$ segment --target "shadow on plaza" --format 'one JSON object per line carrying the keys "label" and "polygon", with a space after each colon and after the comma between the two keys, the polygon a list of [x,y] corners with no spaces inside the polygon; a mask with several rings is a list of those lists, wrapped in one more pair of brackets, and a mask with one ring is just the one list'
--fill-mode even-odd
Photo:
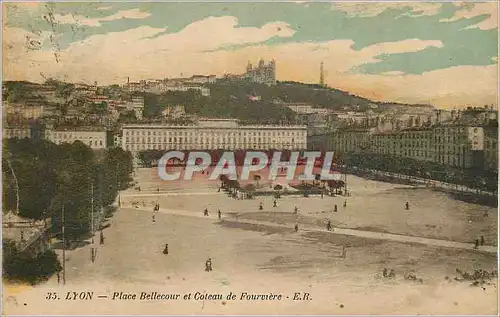
{"label": "shadow on plaza", "polygon": [[[66,250],[75,250],[79,248],[84,247],[92,243],[92,237],[90,232],[85,234],[78,237],[67,238],[66,245]],[[98,242],[100,237],[99,234],[100,231],[110,227],[112,225],[109,223],[103,223],[98,230],[96,230],[94,237],[94,242]],[[52,249],[59,250],[63,250],[63,242],[59,236],[59,239],[51,244]]]}
{"label": "shadow on plaza", "polygon": [[422,182],[409,178],[400,178],[388,175],[382,175],[364,171],[356,170],[358,171],[350,171],[351,174],[360,177],[364,179],[408,186],[416,186],[412,188],[400,188],[406,190],[430,188],[435,191],[444,193],[454,200],[497,208],[498,206],[498,197],[479,193],[470,192],[466,192],[450,188],[426,187]]}
{"label": "shadow on plaza", "polygon": [[451,190],[443,189],[434,189],[434,190],[442,192],[446,194],[451,198],[459,201],[481,205],[491,207],[498,208],[498,196],[492,196],[478,195],[474,193],[470,193]]}

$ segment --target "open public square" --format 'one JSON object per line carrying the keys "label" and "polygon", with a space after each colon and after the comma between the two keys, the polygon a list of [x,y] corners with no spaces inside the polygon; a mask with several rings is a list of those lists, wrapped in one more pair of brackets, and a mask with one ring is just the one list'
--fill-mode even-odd
{"label": "open public square", "polygon": [[[164,181],[159,178],[155,169],[140,168],[135,173],[136,186],[120,193],[117,212],[108,219],[103,234],[106,241],[100,246],[98,241],[67,251],[66,286],[53,277],[48,283],[16,293],[15,299],[6,298],[10,314],[67,314],[77,310],[82,314],[106,313],[133,314],[202,314],[206,311],[224,314],[251,314],[268,313],[271,306],[274,313],[361,314],[494,314],[497,310],[497,282],[473,285],[473,281],[463,281],[457,272],[494,271],[497,264],[496,252],[497,212],[494,208],[460,202],[429,188],[417,188],[373,181],[347,175],[349,196],[283,196],[277,200],[272,196],[241,200],[233,198],[219,188],[219,181],[209,181],[207,174],[197,173],[192,181]],[[92,291],[97,296],[107,296],[93,301],[64,299],[68,292]],[[261,300],[261,305],[254,305],[241,293],[282,296],[282,300]],[[127,292],[154,298],[154,292],[180,300],[125,300]],[[48,292],[58,293],[61,298],[56,306],[46,298]],[[475,248],[474,241],[483,235],[484,245]],[[228,292],[236,294],[239,300],[226,300]],[[207,273],[205,264],[210,257],[212,270]],[[91,261],[91,247],[97,250],[95,261]],[[183,294],[192,293],[191,300],[182,300]],[[23,298],[30,298],[28,305],[23,305]],[[325,229],[329,220],[333,231]],[[162,252],[168,243],[168,255]],[[217,299],[217,294],[223,294],[223,300]],[[407,201],[410,206],[409,210],[404,209]]]}

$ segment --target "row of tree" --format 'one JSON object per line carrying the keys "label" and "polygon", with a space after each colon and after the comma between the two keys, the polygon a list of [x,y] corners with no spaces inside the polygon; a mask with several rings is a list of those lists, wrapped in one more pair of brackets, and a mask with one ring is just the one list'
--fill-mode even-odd
{"label": "row of tree", "polygon": [[[3,172],[3,212],[19,209],[20,216],[37,220],[47,218],[53,218],[54,232],[61,232],[61,211],[64,206],[67,239],[71,241],[88,232],[90,228],[90,209],[98,210],[102,207],[106,207],[114,202],[119,190],[128,187],[132,170],[132,158],[130,152],[126,152],[119,148],[114,148],[100,152],[94,152],[86,145],[78,141],[71,144],[67,143],[59,145],[46,141],[35,141],[27,139],[9,139],[4,141]],[[92,188],[94,193],[93,198],[94,206],[92,206]]]}
{"label": "row of tree", "polygon": [[487,171],[481,168],[464,168],[454,167],[433,162],[418,160],[415,159],[381,154],[365,154],[352,152],[342,155],[342,161],[349,167],[358,167],[362,169],[371,169],[427,179],[430,179],[454,184],[463,185],[472,188],[489,191],[493,192],[497,190],[498,182],[498,173],[494,171]]}
{"label": "row of tree", "polygon": [[[145,167],[149,167],[156,166],[158,162],[164,154],[171,150],[157,150],[153,149],[151,150],[143,150],[138,153],[138,158],[141,164]],[[187,160],[190,152],[201,151],[208,153],[212,160],[212,165],[217,164],[222,156],[228,150],[219,149],[207,150],[200,149],[196,150],[188,150],[180,151],[184,153],[184,159],[180,161],[184,164]],[[268,158],[268,165],[274,157],[274,153],[281,152],[280,161],[289,161],[293,151],[286,149],[281,150],[277,149],[268,149],[267,151],[259,150],[257,151],[265,153]],[[233,151],[236,166],[243,166],[247,153],[254,151],[251,149],[242,149]],[[302,156],[304,151],[299,152],[298,164],[305,164],[306,162]],[[323,164],[323,155],[322,157],[317,158],[315,164]],[[337,162],[338,158],[333,158],[334,162]],[[255,161],[251,163],[256,163]]]}

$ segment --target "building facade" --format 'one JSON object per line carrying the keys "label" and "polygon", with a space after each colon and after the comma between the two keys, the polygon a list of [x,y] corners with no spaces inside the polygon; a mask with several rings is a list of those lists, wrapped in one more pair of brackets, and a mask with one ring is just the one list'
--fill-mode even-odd
{"label": "building facade", "polygon": [[76,128],[58,129],[47,129],[45,132],[45,138],[50,141],[56,144],[71,143],[79,141],[87,145],[94,150],[107,148],[107,132],[103,129],[94,128],[74,127]]}
{"label": "building facade", "polygon": [[498,150],[499,152],[498,144],[498,125],[490,125],[485,127],[484,128],[484,164],[486,170],[498,170]]}
{"label": "building facade", "polygon": [[3,129],[2,138],[5,139],[16,138],[18,139],[31,138],[32,134],[31,133],[31,128],[28,126],[19,126],[15,127],[4,127]]}
{"label": "building facade", "polygon": [[193,75],[192,77],[185,79],[182,80],[183,83],[188,84],[212,84],[216,82],[216,76],[214,75],[206,75],[208,76],[202,75]]}
{"label": "building facade", "polygon": [[307,103],[281,103],[281,105],[286,107],[298,114],[313,114],[328,115],[332,113],[330,109],[315,107],[311,104]]}
{"label": "building facade", "polygon": [[34,106],[24,105],[13,105],[6,102],[2,105],[3,111],[3,117],[13,116],[17,116],[26,119],[39,119],[45,115],[44,109],[45,111],[44,106],[32,105]]}
{"label": "building facade", "polygon": [[122,149],[134,152],[149,150],[192,150],[196,149],[203,150],[223,149],[227,150],[248,149],[260,150],[277,149],[301,150],[307,147],[307,131],[306,126],[288,125],[240,125],[237,119],[212,119],[210,120],[200,120],[194,125],[149,125],[144,124],[124,125],[122,129]]}
{"label": "building facade", "polygon": [[162,112],[162,116],[164,117],[171,118],[175,119],[183,117],[186,114],[184,105],[174,105],[170,106],[167,106]]}
{"label": "building facade", "polygon": [[415,159],[421,161],[427,161],[458,168],[482,168],[490,170],[498,169],[498,127],[472,126],[451,123],[429,127],[413,128],[388,132],[374,132],[368,129],[360,130],[348,130],[338,131],[329,135],[316,136],[310,140],[309,148],[315,150],[331,150],[341,153],[363,152],[369,155],[370,153]]}
{"label": "building facade", "polygon": [[253,67],[251,63],[249,62],[246,69],[246,72],[243,77],[251,82],[265,84],[270,85],[274,85],[276,82],[276,64],[274,60],[272,60],[267,64],[261,59],[256,67]]}

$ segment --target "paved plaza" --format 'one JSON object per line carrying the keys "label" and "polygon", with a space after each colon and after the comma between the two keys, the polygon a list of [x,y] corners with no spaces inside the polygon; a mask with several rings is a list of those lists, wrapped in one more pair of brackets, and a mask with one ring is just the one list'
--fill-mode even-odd
{"label": "paved plaza", "polygon": [[[46,284],[18,293],[9,305],[11,314],[63,314],[78,311],[82,314],[203,314],[205,310],[213,314],[257,314],[268,313],[309,314],[472,314],[493,314],[497,312],[497,284],[473,288],[470,283],[453,281],[457,267],[466,272],[476,269],[492,270],[496,268],[496,254],[491,252],[396,241],[383,238],[363,237],[350,234],[348,230],[443,240],[459,243],[470,243],[475,237],[484,236],[489,247],[496,246],[496,232],[497,214],[495,209],[456,201],[439,192],[365,180],[352,176],[347,176],[351,197],[285,197],[278,200],[278,207],[273,207],[273,197],[237,201],[218,191],[218,183],[206,180],[202,174],[191,182],[184,181],[166,182],[158,180],[153,169],[139,169],[134,176],[142,190],[129,189],[121,194],[121,207],[109,221],[110,226],[104,230],[105,245],[97,245],[97,257],[94,263],[90,260],[90,244],[67,252],[67,286],[59,285],[54,277]],[[310,292],[312,300],[305,302],[287,300],[256,305],[245,301],[224,302],[216,301],[115,301],[103,299],[96,301],[62,301],[55,306],[43,298],[47,291],[56,291],[61,294],[67,291],[93,291],[97,294],[108,294],[116,291],[176,293],[190,292],[223,293],[281,293],[292,298],[295,292]],[[396,276],[390,280],[382,277],[383,268],[394,269]],[[422,283],[403,279],[409,272],[423,279]],[[323,229],[328,219],[339,232],[330,233]],[[213,272],[205,272],[205,260],[212,258]],[[345,248],[345,257],[335,256],[339,246]],[[160,203],[160,212],[153,213],[153,204]],[[169,255],[162,254],[163,246],[168,243]],[[403,209],[406,201],[410,202],[410,211]],[[300,224],[299,232],[292,230],[295,223]],[[218,220],[217,209],[222,212],[222,221]],[[132,206],[133,201],[139,201],[139,209]],[[209,210],[209,217],[202,215],[205,208]],[[265,207],[261,212],[258,207],[261,201]],[[292,214],[296,205],[299,211],[297,215]],[[339,211],[332,211],[336,203]],[[347,208],[342,206],[347,198]],[[28,306],[22,305],[29,298]]]}

